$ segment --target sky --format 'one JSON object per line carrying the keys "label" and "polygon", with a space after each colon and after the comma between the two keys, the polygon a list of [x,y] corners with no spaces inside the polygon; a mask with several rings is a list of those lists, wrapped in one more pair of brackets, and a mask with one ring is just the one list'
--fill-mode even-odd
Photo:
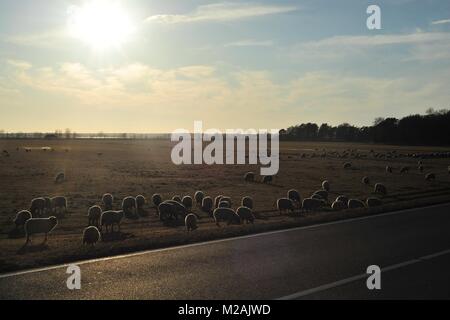
{"label": "sky", "polygon": [[[374,1],[352,0],[257,1],[133,0],[1,0],[0,8],[0,131],[47,132],[68,128],[77,132],[130,132],[143,133],[170,132],[181,128],[192,130],[194,120],[201,120],[205,129],[247,128],[264,129],[285,128],[305,121],[337,125],[345,122],[360,126],[371,125],[375,117],[398,117],[423,112],[428,108],[440,109],[450,107],[450,0],[385,0]],[[381,9],[381,30],[368,30],[366,7],[376,3]]]}

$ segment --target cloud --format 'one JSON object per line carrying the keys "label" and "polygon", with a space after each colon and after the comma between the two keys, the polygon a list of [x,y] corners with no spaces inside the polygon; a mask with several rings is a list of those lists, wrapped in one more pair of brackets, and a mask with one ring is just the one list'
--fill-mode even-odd
{"label": "cloud", "polygon": [[10,43],[19,46],[31,47],[46,48],[52,48],[50,49],[60,48],[67,39],[67,35],[66,35],[64,30],[54,30],[38,33],[32,33],[24,35],[11,35],[2,37],[1,40],[7,43]]}
{"label": "cloud", "polygon": [[450,33],[444,32],[427,32],[417,31],[417,32],[405,34],[393,34],[366,36],[337,36],[314,41],[306,42],[295,45],[290,53],[291,57],[295,59],[347,59],[352,55],[363,55],[367,57],[371,57],[376,54],[375,50],[387,48],[394,46],[403,46],[408,50],[406,55],[403,56],[403,61],[414,60],[434,60],[447,58],[449,54],[447,49],[450,42]]}
{"label": "cloud", "polygon": [[228,43],[223,46],[228,47],[267,47],[272,46],[274,45],[273,41],[269,40],[264,41],[252,40],[243,40],[239,41]]}
{"label": "cloud", "polygon": [[201,22],[214,21],[218,22],[238,20],[243,19],[285,13],[298,10],[298,7],[294,6],[280,5],[269,5],[245,3],[236,3],[225,2],[200,6],[194,11],[187,14],[162,14],[150,16],[145,20],[148,22],[156,22],[168,24],[187,23]]}
{"label": "cloud", "polygon": [[431,24],[434,25],[445,24],[450,23],[450,19],[442,19],[444,20],[440,20],[432,21]]}
{"label": "cloud", "polygon": [[[335,72],[309,72],[287,81],[275,81],[272,73],[267,71],[238,69],[225,72],[213,66],[201,65],[170,69],[156,69],[144,64],[131,64],[116,68],[92,69],[78,63],[64,63],[56,67],[36,67],[23,63],[14,63],[15,70],[10,77],[8,90],[21,90],[20,98],[38,103],[24,87],[40,92],[47,104],[54,100],[56,107],[60,101],[65,101],[59,108],[68,108],[72,105],[76,112],[90,114],[96,110],[102,110],[107,120],[110,113],[120,114],[119,120],[131,116],[135,119],[147,119],[145,126],[153,124],[156,131],[171,131],[175,128],[191,126],[193,120],[203,120],[208,127],[227,128],[279,128],[306,121],[336,123],[347,122],[369,125],[376,116],[399,116],[422,111],[428,106],[445,106],[450,99],[446,84],[450,70],[441,70],[432,76],[395,78],[360,76]],[[123,126],[130,121],[115,124],[122,126],[116,130],[127,130]],[[148,127],[138,128],[134,126],[133,130],[149,131]],[[113,120],[108,120],[110,126]]]}

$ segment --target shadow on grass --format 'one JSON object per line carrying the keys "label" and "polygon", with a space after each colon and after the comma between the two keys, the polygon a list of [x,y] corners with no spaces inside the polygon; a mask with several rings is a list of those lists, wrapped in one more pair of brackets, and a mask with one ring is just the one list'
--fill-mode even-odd
{"label": "shadow on grass", "polygon": [[47,245],[48,244],[43,242],[37,245],[33,245],[32,243],[24,244],[17,252],[17,254],[21,255],[23,254],[30,253],[41,252],[45,251],[49,249],[49,246]]}
{"label": "shadow on grass", "polygon": [[102,236],[102,241],[104,242],[108,242],[123,241],[127,239],[134,238],[134,235],[131,233],[126,233],[118,231],[114,231],[116,232],[103,233]]}

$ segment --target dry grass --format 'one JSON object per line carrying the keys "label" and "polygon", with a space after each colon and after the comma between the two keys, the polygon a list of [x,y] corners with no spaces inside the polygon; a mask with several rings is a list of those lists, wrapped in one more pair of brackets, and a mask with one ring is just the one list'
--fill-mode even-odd
{"label": "dry grass", "polygon": [[[402,152],[424,152],[445,150],[441,148],[382,146],[342,143],[309,143],[281,142],[280,170],[272,185],[245,182],[243,176],[246,171],[259,172],[259,166],[244,165],[238,166],[174,166],[170,159],[171,144],[167,141],[74,140],[70,141],[0,140],[0,149],[9,151],[11,157],[0,157],[0,264],[1,272],[113,254],[186,243],[313,223],[369,213],[364,211],[333,213],[318,213],[305,217],[278,215],[273,209],[277,198],[285,196],[288,189],[296,187],[304,198],[321,187],[321,180],[330,180],[332,190],[331,198],[341,194],[363,199],[371,195],[372,188],[363,185],[360,180],[364,176],[370,177],[372,183],[384,182],[390,194],[384,200],[387,206],[371,213],[403,207],[409,207],[447,200],[450,193],[450,175],[446,172],[450,159],[424,160],[425,172],[434,171],[437,175],[436,182],[426,182],[417,169],[417,159],[402,158],[385,160],[374,159],[300,158],[301,153],[318,153],[323,149],[340,151],[351,148],[367,155],[371,149],[380,152],[395,150]],[[196,190],[202,190],[208,195],[214,196],[221,194],[230,196],[236,206],[244,195],[253,196],[260,218],[252,225],[234,226],[217,228],[210,218],[201,219],[199,229],[189,235],[182,226],[165,226],[156,218],[154,209],[147,205],[146,209],[151,217],[123,223],[122,232],[116,239],[102,242],[92,249],[81,246],[81,232],[87,224],[87,208],[94,204],[99,204],[103,193],[109,192],[115,195],[115,207],[119,208],[121,199],[125,196],[143,194],[149,199],[153,193],[161,193],[165,199],[177,195],[193,195]],[[69,211],[66,217],[59,220],[58,226],[50,236],[48,246],[39,246],[39,238],[27,249],[21,249],[25,239],[14,231],[13,219],[15,210],[27,209],[33,197],[63,195],[69,200]],[[61,171],[66,173],[67,181],[61,184],[54,184],[54,176]],[[399,175],[398,169],[405,164],[413,169],[407,174]],[[387,163],[397,169],[392,175],[386,174],[384,169]],[[353,169],[343,170],[342,163],[351,160]],[[54,151],[43,151],[39,149],[46,146],[52,147]],[[27,154],[24,147],[35,148]]]}

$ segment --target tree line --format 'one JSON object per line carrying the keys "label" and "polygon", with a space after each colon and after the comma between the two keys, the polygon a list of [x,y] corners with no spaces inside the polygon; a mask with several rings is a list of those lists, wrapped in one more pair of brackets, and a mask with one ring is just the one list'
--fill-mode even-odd
{"label": "tree line", "polygon": [[344,123],[337,126],[331,126],[326,123],[321,124],[320,126],[315,123],[304,123],[280,130],[280,140],[311,141],[335,141],[362,142],[383,143],[413,145],[450,145],[450,110],[446,109],[436,110],[429,108],[424,115],[416,114],[407,116],[400,119],[394,118],[376,118],[372,126],[365,126],[359,127]]}

